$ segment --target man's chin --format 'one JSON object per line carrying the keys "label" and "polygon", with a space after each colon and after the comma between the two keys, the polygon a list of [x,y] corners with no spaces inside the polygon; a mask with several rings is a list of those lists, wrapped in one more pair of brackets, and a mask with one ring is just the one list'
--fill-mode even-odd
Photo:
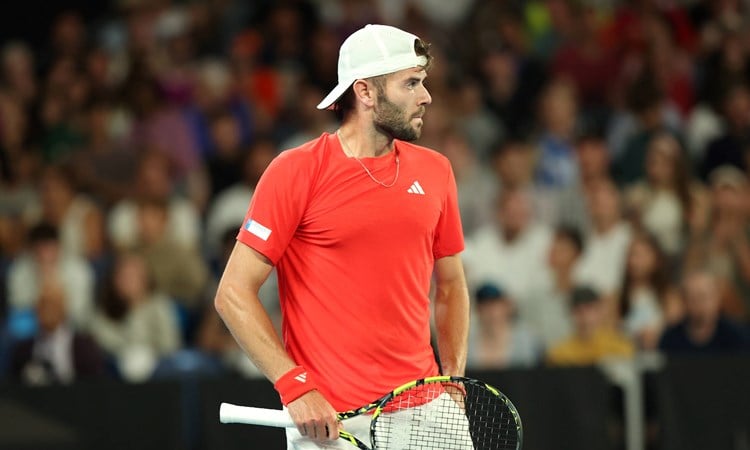
{"label": "man's chin", "polygon": [[414,132],[407,135],[404,135],[400,138],[399,139],[403,141],[410,142],[416,141],[416,140],[420,138],[421,134],[421,129],[415,129]]}

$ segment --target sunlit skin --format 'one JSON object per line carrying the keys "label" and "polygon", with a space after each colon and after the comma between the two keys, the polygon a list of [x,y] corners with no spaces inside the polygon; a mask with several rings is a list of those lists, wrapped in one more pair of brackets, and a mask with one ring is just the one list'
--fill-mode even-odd
{"label": "sunlit skin", "polygon": [[392,150],[394,139],[412,141],[420,138],[426,106],[433,101],[424,83],[427,76],[426,71],[421,66],[399,71],[384,77],[382,92],[375,81],[371,79],[354,81],[353,87],[357,100],[356,108],[359,114],[352,115],[352,119],[341,126],[339,133],[351,155],[358,158],[383,156]]}

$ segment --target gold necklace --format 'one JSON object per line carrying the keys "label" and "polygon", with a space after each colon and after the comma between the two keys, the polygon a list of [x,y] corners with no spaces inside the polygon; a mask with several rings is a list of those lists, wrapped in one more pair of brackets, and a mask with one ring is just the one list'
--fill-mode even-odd
{"label": "gold necklace", "polygon": [[346,156],[354,158],[362,167],[370,178],[375,182],[383,187],[388,188],[394,186],[399,176],[400,164],[398,154],[395,155],[396,173],[393,180],[390,184],[386,184],[379,180],[374,177],[369,169],[365,166],[363,162],[351,152],[347,144],[342,137],[339,130],[336,133],[342,145],[342,149],[343,149]]}

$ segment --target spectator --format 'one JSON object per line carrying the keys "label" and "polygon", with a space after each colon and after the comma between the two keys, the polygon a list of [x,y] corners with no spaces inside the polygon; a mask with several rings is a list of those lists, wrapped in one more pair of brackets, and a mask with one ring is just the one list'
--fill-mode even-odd
{"label": "spectator", "polygon": [[236,138],[239,142],[237,146],[245,146],[249,144],[255,132],[255,120],[251,105],[233,92],[233,74],[225,62],[217,59],[208,59],[198,64],[192,75],[194,79],[192,94],[192,102],[184,109],[184,116],[194,140],[197,144],[201,159],[205,162],[218,150],[212,137],[211,117],[228,115],[234,119]]}
{"label": "spectator", "polygon": [[671,355],[744,353],[748,350],[748,339],[745,330],[721,313],[721,302],[720,291],[716,277],[706,270],[696,270],[686,274],[683,281],[683,294],[686,315],[683,321],[667,329],[664,333],[659,343],[659,349]]}
{"label": "spectator", "polygon": [[442,152],[450,161],[456,181],[458,193],[458,200],[463,230],[465,235],[471,234],[479,228],[492,222],[492,200],[497,188],[496,182],[491,172],[486,169],[479,161],[474,149],[470,147],[466,136],[457,129],[451,129],[446,131],[442,139]]}
{"label": "spectator", "polygon": [[647,149],[648,144],[655,133],[666,131],[677,134],[681,125],[679,113],[665,99],[664,93],[653,78],[653,74],[645,72],[627,85],[624,93],[627,106],[627,111],[619,113],[609,120],[608,138],[609,146],[613,153],[614,171],[615,179],[620,186],[626,186],[644,177],[644,173]]}
{"label": "spectator", "polygon": [[150,375],[159,358],[177,350],[182,342],[175,311],[170,300],[153,289],[144,259],[136,254],[124,253],[117,256],[110,274],[105,282],[100,304],[92,320],[91,330],[94,337],[101,347],[112,357],[119,374],[128,381],[142,381]]}
{"label": "spectator", "polygon": [[573,323],[571,314],[570,297],[575,285],[574,270],[583,250],[583,243],[581,234],[574,228],[562,226],[556,229],[547,257],[545,269],[538,277],[538,281],[528,302],[519,313],[521,321],[527,324],[532,331],[542,339],[545,348],[549,348],[572,333]]}
{"label": "spectator", "polygon": [[537,145],[539,153],[535,176],[536,183],[546,188],[564,188],[573,184],[578,175],[574,152],[573,141],[578,119],[578,98],[574,86],[563,78],[551,80],[541,94],[539,110],[539,122],[541,130]]}
{"label": "spectator", "polygon": [[77,191],[72,173],[67,167],[53,166],[47,166],[43,171],[39,182],[40,188],[38,201],[29,205],[26,213],[28,221],[32,223],[44,222],[53,225],[58,229],[62,251],[67,254],[78,256],[95,263],[104,257],[105,247],[105,236],[102,210],[87,195]]}
{"label": "spectator", "polygon": [[182,246],[173,239],[168,228],[167,206],[164,202],[143,200],[138,206],[138,239],[133,247],[134,251],[144,259],[148,275],[153,281],[155,290],[169,296],[187,309],[195,312],[203,298],[208,278],[208,271],[206,263],[195,249]]}
{"label": "spectator", "polygon": [[574,331],[569,337],[547,351],[547,361],[550,365],[559,366],[582,366],[598,364],[613,358],[628,358],[632,356],[634,351],[633,345],[625,336],[606,324],[605,305],[599,294],[590,287],[580,286],[573,290],[570,298],[573,313],[574,325]]}
{"label": "spectator", "polygon": [[27,110],[38,96],[38,80],[36,76],[36,63],[34,54],[32,48],[24,42],[20,41],[11,41],[3,45],[0,55],[2,67],[1,68],[2,72],[0,77],[2,88],[5,94],[13,97],[24,110]]}
{"label": "spectator", "polygon": [[550,190],[541,187],[534,183],[534,174],[535,154],[531,146],[524,140],[510,138],[494,146],[492,157],[492,166],[498,183],[496,195],[501,195],[505,191],[521,190],[531,197],[533,217],[547,224],[553,223],[555,219],[554,196]]}
{"label": "spectator", "polygon": [[62,248],[57,228],[50,224],[40,223],[29,230],[27,251],[13,261],[8,270],[7,280],[8,288],[8,305],[10,309],[20,311],[34,308],[40,293],[41,286],[46,282],[59,283],[63,292],[66,309],[73,325],[80,330],[85,330],[88,326],[93,305],[94,287],[94,275],[90,266],[79,256],[65,253]]}
{"label": "spectator", "polygon": [[67,308],[63,287],[53,279],[46,279],[39,289],[38,297],[35,302],[35,310],[38,323],[38,331],[33,337],[18,342],[12,350],[10,369],[12,377],[27,384],[34,385],[67,384],[104,375],[104,359],[101,351],[91,337],[75,330],[68,321]]}
{"label": "spectator", "polygon": [[571,40],[556,51],[551,64],[551,70],[557,77],[563,77],[573,80],[577,89],[580,93],[582,102],[586,108],[595,108],[605,104],[611,82],[619,71],[620,62],[615,54],[603,47],[599,34],[599,23],[597,12],[593,7],[579,4],[573,14]]}
{"label": "spectator", "polygon": [[620,193],[612,182],[605,180],[594,185],[590,196],[586,199],[588,212],[592,225],[591,230],[584,240],[584,252],[581,259],[576,268],[576,280],[591,286],[603,295],[609,298],[616,295],[621,286],[625,265],[627,251],[631,237],[631,229],[628,223],[623,220],[621,213],[621,206]]}
{"label": "spectator", "polygon": [[145,149],[156,152],[166,157],[173,170],[174,181],[185,181],[199,170],[201,162],[201,157],[198,144],[191,132],[188,121],[177,108],[167,103],[156,81],[144,62],[136,60],[131,73],[131,77],[125,87],[125,94],[130,102],[129,108],[133,113],[133,125],[131,129],[131,134],[128,138],[130,147]]}
{"label": "spectator", "polygon": [[483,102],[481,86],[477,80],[469,78],[459,84],[456,99],[458,114],[457,123],[480,162],[489,162],[493,145],[503,139],[507,139],[507,131],[501,121]]}
{"label": "spectator", "polygon": [[125,144],[123,137],[128,131],[129,124],[122,111],[109,101],[93,101],[82,114],[86,132],[85,137],[86,143],[69,165],[79,186],[100,205],[109,208],[127,196],[131,190],[136,171],[137,158],[133,157],[133,152]]}
{"label": "spectator", "polygon": [[189,199],[175,192],[175,188],[171,176],[171,166],[167,157],[157,152],[147,152],[140,157],[131,197],[126,198],[117,203],[110,209],[107,220],[108,235],[114,248],[118,250],[131,248],[136,242],[138,230],[138,223],[137,218],[139,201],[147,201],[166,202],[168,209],[168,229],[173,240],[183,246],[191,248],[198,248],[200,237],[200,221],[197,208]]}
{"label": "spectator", "polygon": [[706,193],[701,184],[692,180],[685,154],[677,140],[670,133],[662,132],[654,135],[648,145],[644,179],[639,180],[625,191],[626,206],[635,221],[655,236],[659,244],[672,259],[676,258],[684,249],[689,224],[696,220],[704,220],[700,217],[693,219],[693,215],[707,215],[707,200]]}
{"label": "spectator", "polygon": [[481,228],[468,238],[464,254],[467,276],[470,286],[475,289],[485,282],[504,286],[510,296],[517,301],[518,308],[522,310],[536,283],[539,268],[544,264],[552,237],[551,231],[532,217],[531,200],[527,192],[520,190],[510,190],[502,193],[497,202],[495,223]]}
{"label": "spectator", "polygon": [[576,138],[575,147],[575,154],[578,176],[572,185],[556,192],[552,206],[555,210],[554,218],[556,223],[574,227],[582,233],[588,233],[591,228],[591,220],[585,205],[581,200],[589,197],[596,189],[599,183],[611,180],[610,156],[606,141],[600,133],[592,129],[582,131]]}
{"label": "spectator", "polygon": [[211,186],[210,199],[214,198],[219,192],[239,181],[241,177],[241,170],[240,163],[243,152],[238,122],[234,116],[227,112],[221,112],[210,118],[210,127],[214,151],[208,159],[206,164]]}
{"label": "spectator", "polygon": [[522,323],[518,322],[516,318],[514,301],[503,290],[492,284],[485,284],[478,289],[474,297],[475,301],[476,326],[471,333],[473,339],[469,346],[469,352],[467,366],[476,369],[489,369],[531,367],[539,362],[541,345],[536,336]]}
{"label": "spectator", "polygon": [[334,132],[338,125],[333,114],[329,112],[322,112],[316,108],[321,98],[325,97],[326,92],[312,84],[303,82],[298,87],[297,95],[292,107],[295,111],[289,111],[290,121],[291,130],[283,130],[285,135],[288,135],[278,147],[284,150],[294,148],[309,140],[316,138],[325,132]]}
{"label": "spectator", "polygon": [[681,320],[684,313],[678,293],[670,282],[669,263],[655,238],[645,233],[636,233],[632,240],[629,247],[623,284],[619,298],[619,309],[623,329],[639,349],[654,350],[658,344],[658,340],[665,326],[674,324]]}
{"label": "spectator", "polygon": [[712,171],[720,166],[729,165],[736,167],[743,171],[747,171],[746,154],[750,146],[750,90],[745,83],[737,83],[727,88],[722,104],[722,111],[726,126],[726,132],[708,143],[700,168],[700,176],[707,181]]}
{"label": "spectator", "polygon": [[515,52],[509,48],[489,48],[481,57],[479,67],[482,78],[486,102],[493,113],[497,115],[506,127],[509,135],[514,136],[526,135],[535,128],[534,113],[535,101],[547,78],[547,74],[538,63],[534,61],[527,55]]}
{"label": "spectator", "polygon": [[707,220],[696,222],[693,227],[688,248],[685,257],[685,271],[705,266],[710,268],[718,278],[725,310],[733,316],[745,320],[750,309],[750,223],[748,223],[748,206],[746,201],[748,189],[748,180],[745,174],[733,166],[721,166],[713,171],[710,177],[711,201],[711,210]]}

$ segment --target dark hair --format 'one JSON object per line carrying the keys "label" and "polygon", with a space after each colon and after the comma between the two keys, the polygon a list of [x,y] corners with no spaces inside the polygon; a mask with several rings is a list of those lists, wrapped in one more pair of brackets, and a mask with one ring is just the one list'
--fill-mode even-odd
{"label": "dark hair", "polygon": [[[143,258],[135,252],[129,251],[124,251],[117,254],[114,260],[108,270],[102,282],[99,299],[100,307],[105,316],[114,321],[119,321],[125,318],[128,311],[128,305],[124,296],[118,291],[115,280],[124,260],[131,257]],[[146,271],[147,278],[146,283],[148,289],[153,290],[155,283],[151,275]]]}
{"label": "dark hair", "polygon": [[650,109],[659,105],[662,100],[664,95],[662,90],[658,87],[652,74],[648,73],[644,73],[628,86],[627,91],[627,103],[629,108],[636,114],[642,114]]}
{"label": "dark hair", "polygon": [[689,164],[682,144],[676,136],[667,130],[663,130],[654,134],[650,139],[649,144],[655,140],[664,136],[672,138],[678,147],[677,151],[673,159],[672,167],[674,179],[674,187],[678,198],[682,208],[683,221],[687,224],[689,215],[691,215],[693,206],[693,199],[691,193],[691,174]]}
{"label": "dark hair", "polygon": [[[639,231],[632,237],[628,255],[632,250],[633,244],[639,240],[645,242],[651,248],[655,255],[654,271],[649,278],[649,283],[655,291],[660,305],[669,287],[670,281],[670,275],[668,270],[667,259],[663,250],[654,236],[646,231]],[[620,294],[618,299],[620,316],[624,317],[630,312],[630,302],[632,294],[632,288],[633,274],[626,260],[626,269]]]}
{"label": "dark hair", "polygon": [[[333,110],[338,120],[341,122],[354,110],[355,104],[355,95],[351,85],[334,103]],[[425,56],[427,60],[423,67],[425,71],[429,71],[435,58],[429,52],[430,44],[420,39],[416,39],[414,43],[414,48],[416,56]],[[385,80],[388,74],[369,78],[382,93],[385,85]]]}
{"label": "dark hair", "polygon": [[570,295],[570,304],[572,309],[580,305],[594,303],[599,301],[600,297],[600,293],[591,286],[587,285],[579,285],[574,287]]}
{"label": "dark hair", "polygon": [[157,211],[163,215],[168,216],[169,212],[169,201],[165,199],[161,199],[152,197],[139,197],[136,202],[137,210],[140,211],[144,209],[149,209]]}
{"label": "dark hair", "polygon": [[476,290],[475,297],[476,304],[478,305],[490,303],[498,301],[502,301],[507,299],[507,296],[504,290],[500,287],[494,284],[487,283],[482,285]]}
{"label": "dark hair", "polygon": [[530,149],[529,145],[526,140],[525,140],[520,137],[510,137],[497,142],[491,147],[490,156],[492,160],[494,160],[513,151],[521,150],[525,151]]}
{"label": "dark hair", "polygon": [[43,242],[54,241],[59,241],[59,232],[57,227],[47,222],[41,222],[30,229],[28,233],[28,242],[33,245]]}

